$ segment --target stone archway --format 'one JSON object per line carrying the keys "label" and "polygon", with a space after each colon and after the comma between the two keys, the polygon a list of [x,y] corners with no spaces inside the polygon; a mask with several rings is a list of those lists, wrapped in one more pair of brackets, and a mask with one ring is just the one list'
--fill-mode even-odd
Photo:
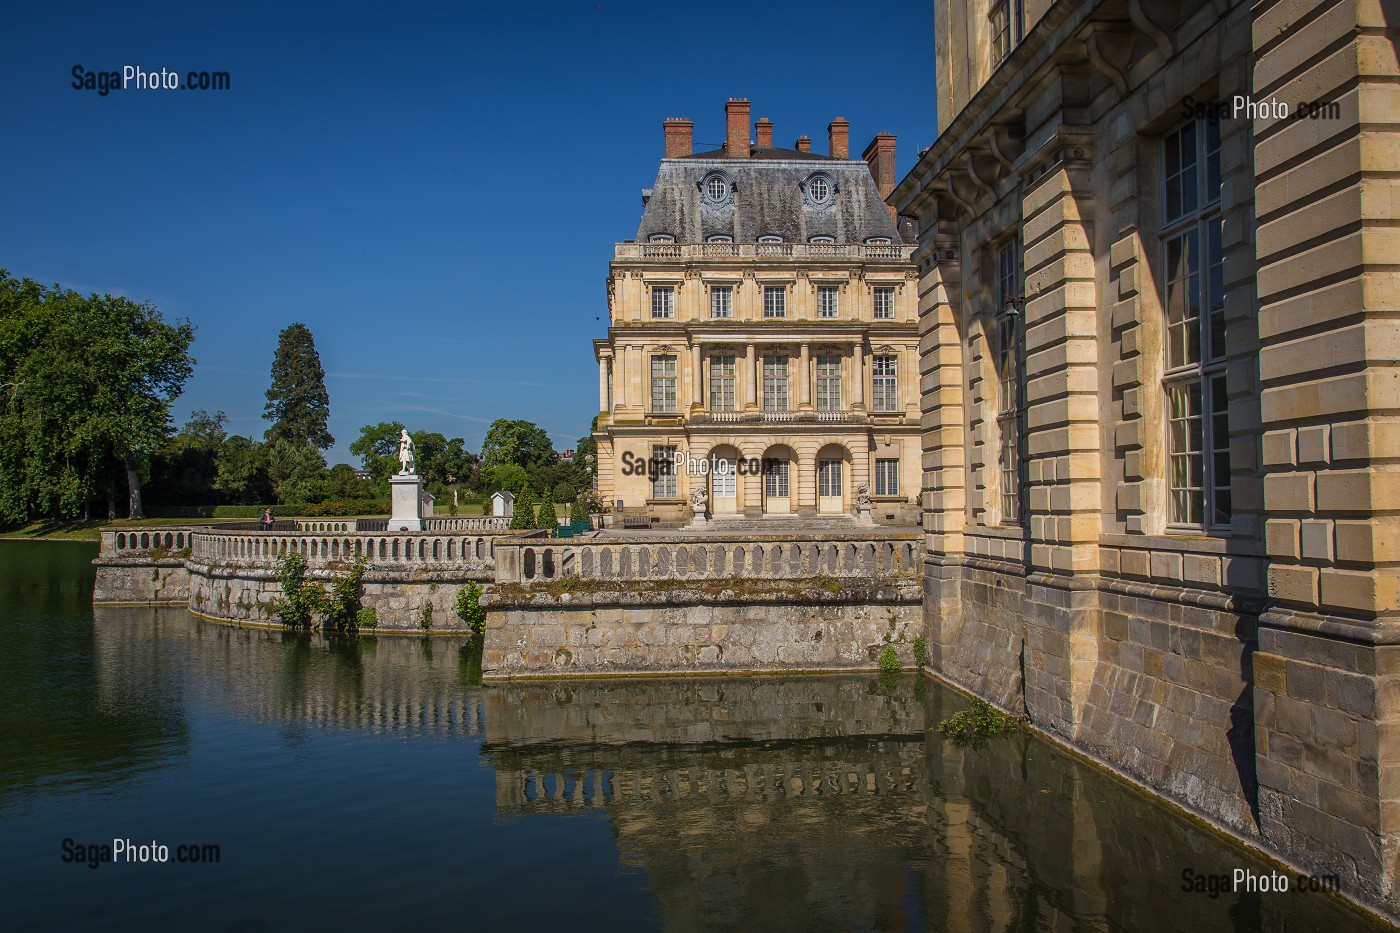
{"label": "stone archway", "polygon": [[762,507],[764,515],[784,515],[794,513],[796,504],[797,454],[792,448],[784,444],[775,444],[765,450],[762,460]]}
{"label": "stone archway", "polygon": [[853,459],[849,450],[841,444],[833,442],[820,447],[816,457],[816,501],[817,511],[822,514],[846,514],[851,500],[852,468]]}

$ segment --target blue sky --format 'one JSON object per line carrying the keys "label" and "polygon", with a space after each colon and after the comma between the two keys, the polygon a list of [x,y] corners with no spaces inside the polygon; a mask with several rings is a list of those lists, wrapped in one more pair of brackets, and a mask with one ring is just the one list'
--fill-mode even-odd
{"label": "blue sky", "polygon": [[[7,9],[0,83],[8,127],[0,158],[7,210],[0,232],[0,267],[17,276],[153,301],[168,317],[187,317],[196,327],[196,371],[174,412],[179,424],[195,408],[227,411],[233,432],[261,436],[265,390],[278,331],[296,320],[312,328],[328,376],[335,463],[365,424],[389,419],[463,438],[474,451],[493,418],[525,418],[546,427],[561,450],[586,433],[597,404],[597,372],[589,341],[606,333],[606,270],[614,243],[633,236],[662,151],[661,120],[672,115],[694,120],[697,149],[723,141],[723,102],[730,96],[753,100],[753,116],[773,119],[779,146],[805,133],[825,152],[827,123],[839,114],[850,120],[853,154],[880,130],[898,134],[901,178],[935,136],[932,3],[872,8],[826,2],[671,4],[603,1],[476,5],[348,3],[303,10],[296,4],[25,4]],[[145,69],[229,71],[230,91],[127,91],[106,95],[72,89],[72,68],[119,70],[128,63]]]}

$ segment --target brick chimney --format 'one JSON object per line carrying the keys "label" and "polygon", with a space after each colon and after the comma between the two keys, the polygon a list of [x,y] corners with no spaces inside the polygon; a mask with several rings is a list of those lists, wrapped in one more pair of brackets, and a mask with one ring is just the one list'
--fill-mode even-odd
{"label": "brick chimney", "polygon": [[811,140],[809,136],[804,135],[798,137],[795,144],[796,151],[807,153],[811,153]]}
{"label": "brick chimney", "polygon": [[[897,184],[896,171],[896,136],[887,132],[882,132],[877,134],[864,151],[863,158],[867,163],[882,200],[888,201]],[[887,205],[892,220],[897,220],[895,208]]]}
{"label": "brick chimney", "polygon": [[746,99],[730,98],[725,105],[726,115],[726,141],[724,146],[727,158],[747,158],[750,154],[749,128],[750,124],[750,102]]}
{"label": "brick chimney", "polygon": [[667,118],[663,124],[663,130],[665,142],[665,158],[685,157],[692,154],[693,148],[693,123],[689,120],[682,118]]}
{"label": "brick chimney", "polygon": [[849,159],[849,132],[850,124],[843,117],[838,117],[828,125],[830,154],[835,159]]}
{"label": "brick chimney", "polygon": [[763,148],[772,148],[773,142],[773,123],[767,118],[761,118],[755,125],[755,146]]}

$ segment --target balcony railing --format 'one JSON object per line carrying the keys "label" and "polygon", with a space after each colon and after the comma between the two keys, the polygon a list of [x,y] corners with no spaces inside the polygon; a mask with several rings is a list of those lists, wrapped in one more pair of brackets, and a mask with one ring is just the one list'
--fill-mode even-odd
{"label": "balcony railing", "polygon": [[864,423],[870,419],[866,413],[846,410],[832,411],[759,411],[753,412],[731,411],[715,411],[700,413],[688,419],[691,424],[825,424]]}
{"label": "balcony railing", "polygon": [[615,245],[615,259],[668,261],[723,258],[758,260],[779,259],[840,259],[860,261],[909,261],[915,246],[909,245],[766,243],[744,244],[715,243],[678,244],[620,243]]}

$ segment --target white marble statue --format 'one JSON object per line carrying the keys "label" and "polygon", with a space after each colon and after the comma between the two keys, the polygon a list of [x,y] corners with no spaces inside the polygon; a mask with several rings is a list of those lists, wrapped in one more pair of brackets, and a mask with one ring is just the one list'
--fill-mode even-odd
{"label": "white marble statue", "polygon": [[400,474],[412,474],[414,470],[415,448],[413,441],[406,429],[402,429],[399,443],[398,458],[401,464]]}

